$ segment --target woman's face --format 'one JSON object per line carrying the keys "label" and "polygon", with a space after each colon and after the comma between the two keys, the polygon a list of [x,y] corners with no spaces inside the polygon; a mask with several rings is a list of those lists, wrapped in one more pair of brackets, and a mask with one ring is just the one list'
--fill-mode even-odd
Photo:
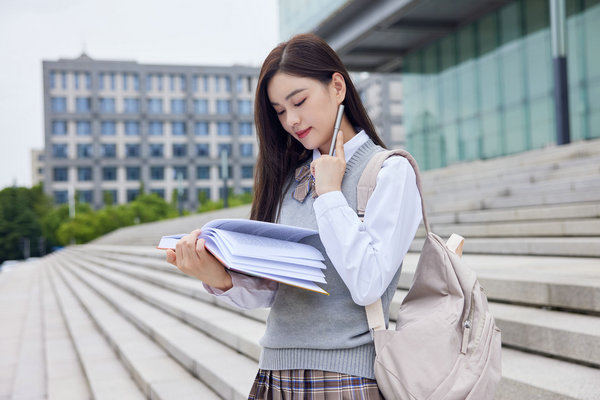
{"label": "woman's face", "polygon": [[[318,148],[323,154],[328,152],[332,136],[338,105],[342,103],[345,93],[345,87],[343,77],[339,74],[335,74],[329,84],[324,84],[317,80],[310,78],[293,76],[285,73],[278,72],[269,81],[267,89],[269,100],[275,111],[283,128],[306,148],[310,150]],[[340,91],[340,78],[344,89]]]}

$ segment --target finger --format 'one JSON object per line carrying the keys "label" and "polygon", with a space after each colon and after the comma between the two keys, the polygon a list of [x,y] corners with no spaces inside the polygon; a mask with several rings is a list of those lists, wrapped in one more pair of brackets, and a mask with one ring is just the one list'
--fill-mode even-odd
{"label": "finger", "polygon": [[203,252],[204,250],[205,240],[203,239],[198,239],[196,243],[196,252],[199,254]]}
{"label": "finger", "polygon": [[175,251],[171,249],[167,249],[166,254],[166,261],[171,264],[176,265],[176,255]]}
{"label": "finger", "polygon": [[343,132],[340,130],[338,133],[336,140],[336,151],[335,153],[336,157],[340,158],[345,161],[345,155],[343,146],[344,142],[343,136]]}

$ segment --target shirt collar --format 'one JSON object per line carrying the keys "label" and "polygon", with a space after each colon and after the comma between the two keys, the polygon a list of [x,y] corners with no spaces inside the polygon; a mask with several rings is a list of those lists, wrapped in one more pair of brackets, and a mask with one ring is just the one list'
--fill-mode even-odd
{"label": "shirt collar", "polygon": [[[363,129],[343,145],[344,147],[345,161],[348,162],[353,155],[363,144],[369,140],[369,137]],[[318,148],[313,150],[313,161],[319,158],[321,154]]]}

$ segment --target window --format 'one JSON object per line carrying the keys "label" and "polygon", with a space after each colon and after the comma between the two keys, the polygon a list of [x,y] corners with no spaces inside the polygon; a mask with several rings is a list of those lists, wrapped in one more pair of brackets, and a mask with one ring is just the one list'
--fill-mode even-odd
{"label": "window", "polygon": [[185,136],[186,134],[186,126],[184,122],[172,122],[172,134],[175,136]]}
{"label": "window", "polygon": [[185,91],[186,89],[186,77],[184,75],[180,75],[180,89],[181,91]]}
{"label": "window", "polygon": [[136,181],[140,179],[140,167],[126,167],[126,180],[129,181]]}
{"label": "window", "polygon": [[206,74],[204,77],[203,75],[203,88],[204,92],[208,92],[209,90],[209,78]]}
{"label": "window", "polygon": [[163,199],[165,198],[165,190],[163,189],[150,189],[150,193],[158,196]]}
{"label": "window", "polygon": [[139,194],[139,190],[137,189],[129,189],[126,191],[127,201],[128,202],[134,201],[137,198]]}
{"label": "window", "polygon": [[54,71],[50,71],[49,76],[49,83],[50,89],[55,89],[56,85],[56,74]]}
{"label": "window", "polygon": [[52,134],[55,135],[66,135],[67,133],[67,125],[66,121],[65,121],[59,120],[61,121],[53,121],[52,124]]}
{"label": "window", "polygon": [[194,110],[195,114],[208,114],[208,100],[206,99],[197,99],[195,100],[194,101]]}
{"label": "window", "polygon": [[73,72],[74,87],[75,89],[79,89],[79,74],[80,73],[76,72],[74,74]]}
{"label": "window", "polygon": [[176,76],[173,74],[171,74],[170,77],[170,91],[175,91],[175,84]]}
{"label": "window", "polygon": [[117,177],[117,168],[115,167],[103,167],[102,170],[102,180],[105,181],[116,181]]}
{"label": "window", "polygon": [[77,173],[78,181],[91,181],[92,179],[92,168],[90,167],[78,167],[77,169]]}
{"label": "window", "polygon": [[148,113],[151,114],[160,114],[163,112],[162,99],[154,99],[150,98],[152,99],[148,99]]}
{"label": "window", "polygon": [[105,86],[104,82],[105,76],[105,74],[101,72],[100,74],[99,72],[99,79],[98,81],[99,85],[99,89],[102,90],[103,90]]}
{"label": "window", "polygon": [[244,90],[244,78],[242,77],[238,77],[237,80],[236,85],[236,89],[238,93],[242,93]]}
{"label": "window", "polygon": [[113,90],[113,92],[116,88],[116,74],[113,72],[111,72],[110,75],[110,82],[111,90]]}
{"label": "window", "polygon": [[231,109],[230,100],[219,99],[221,100],[217,100],[217,114],[223,115],[228,114],[230,113]]}
{"label": "window", "polygon": [[91,74],[88,72],[86,72],[85,75],[85,81],[86,89],[89,90],[91,89]]}
{"label": "window", "polygon": [[150,157],[153,158],[162,158],[164,155],[164,145],[160,143],[150,143],[149,146]]}
{"label": "window", "polygon": [[125,121],[125,126],[124,124],[125,130],[125,135],[130,136],[139,136],[140,132],[140,127],[139,122],[135,121]]}
{"label": "window", "polygon": [[242,166],[241,169],[241,178],[244,179],[249,179],[253,178],[254,168],[254,167],[250,165],[251,166]]}
{"label": "window", "polygon": [[79,113],[87,113],[91,111],[91,98],[85,97],[76,97],[76,112]]}
{"label": "window", "polygon": [[163,89],[163,76],[162,74],[158,74],[157,77],[158,87],[158,91],[162,91]]}
{"label": "window", "polygon": [[140,157],[140,146],[139,144],[135,144],[127,143],[129,144],[125,144],[125,154],[127,158],[135,158]]}
{"label": "window", "polygon": [[83,136],[87,136],[91,135],[91,122],[89,121],[77,121],[76,124],[76,131],[77,135]]}
{"label": "window", "polygon": [[181,179],[187,180],[187,170],[188,170],[187,166],[174,166],[173,169],[174,174],[173,175],[174,179],[179,179],[179,176],[181,176]]}
{"label": "window", "polygon": [[185,99],[172,99],[171,102],[171,114],[185,114],[186,110],[186,108]]}
{"label": "window", "polygon": [[196,170],[196,178],[205,180],[210,179],[210,167],[208,166],[198,166]]}
{"label": "window", "polygon": [[100,98],[99,101],[100,109],[100,113],[115,113],[116,111],[115,103],[115,99],[113,98]]}
{"label": "window", "polygon": [[78,191],[79,202],[91,204],[93,200],[93,192],[90,190],[82,190]]}
{"label": "window", "polygon": [[239,125],[239,135],[242,136],[251,136],[252,134],[252,123],[248,122],[241,122]]}
{"label": "window", "polygon": [[54,197],[54,203],[57,204],[64,204],[68,203],[68,191],[66,190],[62,190],[58,191],[54,191],[53,193]]}
{"label": "window", "polygon": [[149,124],[149,135],[152,136],[162,136],[163,134],[163,122],[161,121],[150,121]]}
{"label": "window", "polygon": [[238,113],[244,115],[250,115],[252,112],[252,105],[250,100],[239,100],[238,103]]}
{"label": "window", "polygon": [[220,77],[216,76],[215,77],[215,90],[216,92],[220,92]]}
{"label": "window", "polygon": [[220,136],[230,136],[231,134],[231,123],[227,122],[218,122],[217,127],[217,134]]}
{"label": "window", "polygon": [[101,157],[106,158],[116,158],[116,144],[114,143],[104,143],[102,144],[101,145]]}
{"label": "window", "polygon": [[122,75],[122,79],[123,87],[122,85],[123,90],[127,90],[128,88],[128,75],[125,73],[123,73]]}
{"label": "window", "polygon": [[187,144],[183,143],[175,143],[172,148],[173,150],[173,157],[185,157],[187,154]]}
{"label": "window", "polygon": [[232,145],[228,143],[227,144],[221,143],[222,144],[218,144],[218,151],[219,157],[224,150],[227,154],[227,156],[231,156]]}
{"label": "window", "polygon": [[195,74],[192,78],[192,91],[194,92],[198,91],[199,85],[198,86],[199,81],[199,77],[196,75]]}
{"label": "window", "polygon": [[147,76],[146,74],[146,89],[147,91],[151,91],[152,89],[152,84],[153,76],[152,74],[148,74]]}
{"label": "window", "polygon": [[68,168],[66,167],[55,167],[53,170],[53,181],[58,182],[64,182],[68,181]]}
{"label": "window", "polygon": [[227,76],[225,77],[224,78],[224,88],[226,93],[232,92],[231,91],[231,78]]}
{"label": "window", "polygon": [[139,91],[139,78],[138,74],[133,74],[132,79],[133,77],[133,87],[135,91]]}
{"label": "window", "polygon": [[139,99],[135,98],[125,98],[124,101],[124,113],[136,113],[140,112],[140,106]]}
{"label": "window", "polygon": [[205,157],[209,156],[209,144],[207,143],[200,143],[196,144],[196,156],[205,156]]}
{"label": "window", "polygon": [[210,133],[209,132],[208,122],[196,122],[194,131],[196,136],[206,136]]}
{"label": "window", "polygon": [[61,75],[62,75],[62,88],[65,89],[67,88],[67,74],[64,70]]}
{"label": "window", "polygon": [[251,157],[253,154],[253,144],[251,143],[241,143],[239,148],[240,150],[240,156],[245,157]]}
{"label": "window", "polygon": [[156,181],[160,181],[164,180],[164,167],[160,166],[154,166],[150,167],[150,179]]}
{"label": "window", "polygon": [[114,136],[116,133],[116,125],[115,121],[102,121],[101,124],[101,135],[106,136]]}
{"label": "window", "polygon": [[66,101],[66,97],[51,97],[51,111],[55,113],[62,113],[67,112]]}
{"label": "window", "polygon": [[61,144],[53,144],[52,147],[52,155],[54,158],[63,159],[68,157],[68,145],[63,143],[59,143]]}
{"label": "window", "polygon": [[83,144],[84,143],[80,143],[78,144],[77,145],[77,158],[82,159],[90,158],[93,157],[93,146],[91,143],[87,143]]}

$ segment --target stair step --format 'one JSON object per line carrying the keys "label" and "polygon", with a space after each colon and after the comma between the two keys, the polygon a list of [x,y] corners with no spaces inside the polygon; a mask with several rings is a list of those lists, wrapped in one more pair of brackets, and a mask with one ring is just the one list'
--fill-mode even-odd
{"label": "stair step", "polygon": [[[67,257],[63,255],[60,269],[62,277],[84,306],[87,311],[119,356],[124,366],[129,370],[137,384],[147,398],[165,399],[190,399],[195,398],[218,399],[216,395],[195,378],[140,329],[114,309],[115,303],[109,304],[106,300],[114,292],[96,277],[75,266]],[[169,326],[168,318],[161,318],[160,312],[149,307],[141,307],[132,301],[133,297],[126,294],[118,300],[128,304],[119,303],[115,304],[132,312],[136,312],[145,315],[139,318],[152,318],[154,323],[161,324],[165,327]],[[178,391],[170,391],[174,387],[179,387]],[[99,285],[102,298],[97,292]],[[115,372],[111,370],[107,373]]]}
{"label": "stair step", "polygon": [[[463,258],[466,264],[476,272],[479,280],[490,300],[497,301],[558,308],[571,310],[579,312],[600,313],[600,264],[596,258],[579,258],[491,255],[464,254]],[[405,258],[399,284],[399,288],[408,289],[412,281],[419,257],[419,253],[408,253]]]}
{"label": "stair step", "polygon": [[[175,363],[174,359],[187,370],[186,374],[192,373],[224,399],[239,399],[246,398],[256,372],[256,362],[251,360],[228,347],[210,338],[181,320],[168,314],[118,286],[129,279],[125,276],[83,263],[77,258],[68,258],[69,270],[75,274],[98,293],[132,323],[147,334],[155,342],[169,354],[161,357],[161,362]],[[147,374],[158,369],[145,367],[143,371]],[[106,279],[112,274],[117,276],[118,282]],[[151,382],[154,377],[148,376],[143,380]],[[199,395],[195,398],[207,398]],[[175,365],[167,368],[174,369]],[[166,369],[160,367],[158,371]]]}
{"label": "stair step", "polygon": [[[42,276],[43,310],[44,342],[46,356],[45,360],[47,385],[47,399],[53,399],[78,400],[92,397],[89,386],[75,347],[73,341],[78,339],[71,336],[60,307],[54,287],[51,282],[50,272],[52,261],[48,260],[47,265],[40,272]],[[95,397],[101,400],[102,397]]]}
{"label": "stair step", "polygon": [[22,263],[9,271],[5,270],[0,273],[0,312],[2,324],[0,331],[0,383],[0,399],[10,399],[13,392],[13,384],[15,380],[15,373],[20,362],[21,348],[24,344],[22,335],[26,326],[29,308],[32,303],[30,298],[38,269],[34,264]]}
{"label": "stair step", "polygon": [[600,370],[549,358],[538,357],[516,350],[504,348],[502,354],[502,364],[503,376],[494,400],[536,399],[553,400],[567,400],[571,399],[584,400],[598,400],[600,392]]}
{"label": "stair step", "polygon": [[[600,237],[561,237],[557,238],[521,237],[499,238],[501,237],[477,238],[467,238],[465,242],[464,252],[474,254],[525,255],[561,256],[570,257],[593,257],[600,258]],[[424,238],[415,238],[411,244],[409,251],[413,252],[417,252],[421,250],[424,242]],[[454,233],[462,234],[459,231]]]}
{"label": "stair step", "polygon": [[[19,335],[18,341],[13,342],[18,350],[16,361],[13,367],[14,371],[11,390],[9,388],[10,398],[15,400],[38,399],[46,399],[45,358],[43,344],[44,343],[42,321],[42,303],[40,285],[39,262],[20,264],[17,269],[10,272],[12,274],[24,274],[21,278],[25,281],[22,287],[25,291],[26,301],[26,307],[24,323]],[[13,351],[7,354],[14,356]],[[6,353],[2,352],[3,358]]]}
{"label": "stair step", "polygon": [[[440,236],[444,237],[448,237],[453,233],[460,232],[461,236],[469,238],[480,238],[493,237],[497,238],[512,237],[595,237],[600,236],[600,218],[588,219],[552,220],[541,221],[505,222],[496,222],[472,224],[431,224],[431,229]],[[425,229],[421,225],[415,237],[425,237]]]}
{"label": "stair step", "polygon": [[[72,292],[54,270],[57,266],[53,265],[48,272],[51,278],[54,293],[57,297],[61,312],[66,321],[72,342],[75,347],[94,399],[112,399],[116,398],[141,399],[146,398],[132,378],[130,374],[123,366],[108,342],[96,326],[94,322]],[[97,312],[112,312],[103,304],[95,304],[98,308]],[[80,399],[88,396],[79,396]]]}

